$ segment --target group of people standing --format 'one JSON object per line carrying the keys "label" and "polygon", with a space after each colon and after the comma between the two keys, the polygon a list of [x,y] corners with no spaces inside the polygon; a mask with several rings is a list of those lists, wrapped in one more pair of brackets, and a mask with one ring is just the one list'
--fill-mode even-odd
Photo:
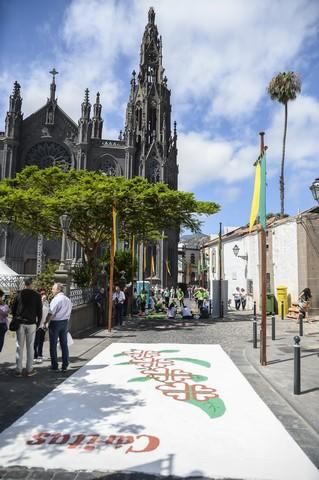
{"label": "group of people standing", "polygon": [[[32,288],[32,277],[25,279],[25,287],[14,297],[11,307],[12,318],[17,325],[16,334],[16,365],[15,376],[19,377],[23,377],[23,359],[24,349],[26,346],[26,365],[25,372],[28,377],[35,375],[37,372],[33,367],[33,363],[41,363],[43,359],[43,346],[45,338],[45,333],[48,329],[49,335],[50,354],[51,364],[51,370],[58,371],[59,369],[57,350],[57,344],[59,339],[62,355],[62,371],[66,371],[69,365],[68,334],[68,326],[72,308],[71,300],[63,293],[63,285],[59,283],[54,283],[52,287],[52,299],[49,304],[44,288],[37,291]],[[10,309],[4,300],[4,292],[0,290],[0,352],[4,344],[5,335],[10,326],[9,317]]]}
{"label": "group of people standing", "polygon": [[241,287],[237,286],[233,294],[235,305],[236,310],[240,310],[240,308],[241,306],[243,311],[244,310],[246,309],[247,298],[247,295],[244,288],[239,288]]}

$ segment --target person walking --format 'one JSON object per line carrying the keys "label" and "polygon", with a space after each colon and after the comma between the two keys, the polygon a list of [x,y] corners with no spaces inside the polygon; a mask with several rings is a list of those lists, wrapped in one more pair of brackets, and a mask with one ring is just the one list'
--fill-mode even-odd
{"label": "person walking", "polygon": [[47,316],[49,312],[49,303],[47,299],[46,293],[44,289],[40,289],[39,294],[40,292],[42,304],[42,318],[39,326],[36,331],[34,345],[34,359],[35,363],[42,363],[43,359],[43,348],[45,336],[46,329],[45,328],[45,323]]}
{"label": "person walking", "polygon": [[115,326],[122,326],[123,318],[123,307],[125,300],[125,295],[118,285],[115,287],[115,291],[112,298],[115,309]]}
{"label": "person walking", "polygon": [[72,307],[71,301],[63,292],[63,285],[60,283],[54,283],[52,290],[53,298],[50,303],[49,312],[45,325],[49,330],[50,355],[51,361],[51,370],[58,371],[59,369],[57,353],[57,341],[59,340],[62,353],[62,371],[66,371],[69,364],[69,353],[67,337],[69,320],[71,315]]}
{"label": "person walking", "polygon": [[97,325],[99,326],[103,326],[106,322],[106,297],[105,290],[102,286],[98,291],[94,297],[94,300],[97,306],[98,310],[98,320]]}
{"label": "person walking", "polygon": [[181,308],[184,306],[184,293],[183,291],[179,286],[176,291],[176,296]]}
{"label": "person walking", "polygon": [[168,308],[169,306],[170,295],[170,291],[169,291],[168,287],[166,287],[163,293],[164,302],[166,307]]}
{"label": "person walking", "polygon": [[5,335],[8,329],[8,317],[9,309],[8,305],[4,302],[4,293],[0,288],[0,351],[1,353],[4,343],[4,341]]}
{"label": "person walking", "polygon": [[237,286],[233,294],[235,305],[236,310],[238,310],[240,309],[241,301],[241,294],[239,286]]}
{"label": "person walking", "polygon": [[244,288],[241,288],[240,293],[240,297],[242,309],[245,310],[247,301],[247,296]]}
{"label": "person walking", "polygon": [[13,302],[11,311],[13,316],[18,316],[22,318],[21,323],[16,333],[17,338],[16,357],[16,368],[15,375],[18,377],[22,377],[23,367],[23,356],[24,346],[26,343],[26,351],[27,355],[26,364],[26,376],[34,376],[37,372],[33,369],[34,349],[34,341],[37,327],[39,326],[42,318],[42,303],[40,294],[32,289],[32,278],[27,278],[25,281],[25,287],[15,298]]}
{"label": "person walking", "polygon": [[145,315],[146,305],[147,298],[146,291],[144,290],[142,290],[138,297],[139,299],[140,315],[144,316]]}

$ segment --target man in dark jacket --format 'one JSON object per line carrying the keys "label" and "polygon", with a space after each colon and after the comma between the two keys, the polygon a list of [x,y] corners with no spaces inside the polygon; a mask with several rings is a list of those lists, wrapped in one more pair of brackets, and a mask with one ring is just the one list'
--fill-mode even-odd
{"label": "man in dark jacket", "polygon": [[37,373],[33,368],[34,346],[34,342],[36,330],[39,325],[42,318],[42,303],[40,294],[32,289],[32,278],[27,278],[25,281],[25,287],[16,297],[13,302],[12,309],[12,315],[21,317],[21,323],[19,328],[16,333],[17,337],[16,364],[16,370],[15,375],[18,377],[22,377],[22,368],[24,344],[26,344],[27,357],[26,364],[26,376],[32,376]]}

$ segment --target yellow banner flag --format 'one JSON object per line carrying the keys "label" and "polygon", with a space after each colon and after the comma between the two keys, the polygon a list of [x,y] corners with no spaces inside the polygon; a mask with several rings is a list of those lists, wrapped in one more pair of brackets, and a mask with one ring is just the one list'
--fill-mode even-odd
{"label": "yellow banner flag", "polygon": [[250,216],[249,227],[250,232],[254,224],[259,211],[260,196],[261,180],[261,166],[259,161],[258,160],[256,167],[255,177],[254,190]]}
{"label": "yellow banner flag", "polygon": [[113,254],[115,257],[117,246],[117,220],[116,222],[117,217],[117,213],[115,208],[113,205],[112,210],[112,221],[113,233],[112,231],[113,237]]}
{"label": "yellow banner flag", "polygon": [[167,272],[169,275],[170,276],[171,276],[171,272],[169,267],[169,263],[167,259],[166,261],[166,266]]}
{"label": "yellow banner flag", "polygon": [[154,275],[155,273],[154,257],[152,254],[151,261],[151,274]]}

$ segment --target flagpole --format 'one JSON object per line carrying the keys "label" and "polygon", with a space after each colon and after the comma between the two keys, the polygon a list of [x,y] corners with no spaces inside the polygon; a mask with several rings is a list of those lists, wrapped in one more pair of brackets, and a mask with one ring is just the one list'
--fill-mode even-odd
{"label": "flagpole", "polygon": [[152,259],[151,272],[151,276],[150,289],[152,292],[152,290],[153,274],[155,273],[154,268],[154,256],[153,258],[154,251],[152,254]]}
{"label": "flagpole", "polygon": [[109,289],[109,293],[108,316],[108,331],[111,332],[112,324],[112,318],[113,292],[113,288],[114,266],[115,244],[115,227],[116,229],[115,221],[116,223],[115,214],[115,210],[113,205],[112,210],[112,230],[111,234],[110,255],[110,266]]}
{"label": "flagpole", "polygon": [[[266,253],[266,230],[261,223],[260,228],[260,240],[261,262],[261,329],[260,334],[261,338],[260,351],[260,362],[262,366],[267,366],[267,350],[266,352],[267,344],[266,340],[267,330],[266,301],[267,287],[267,276]],[[265,132],[260,132],[260,150],[261,156],[265,150],[264,139]]]}

